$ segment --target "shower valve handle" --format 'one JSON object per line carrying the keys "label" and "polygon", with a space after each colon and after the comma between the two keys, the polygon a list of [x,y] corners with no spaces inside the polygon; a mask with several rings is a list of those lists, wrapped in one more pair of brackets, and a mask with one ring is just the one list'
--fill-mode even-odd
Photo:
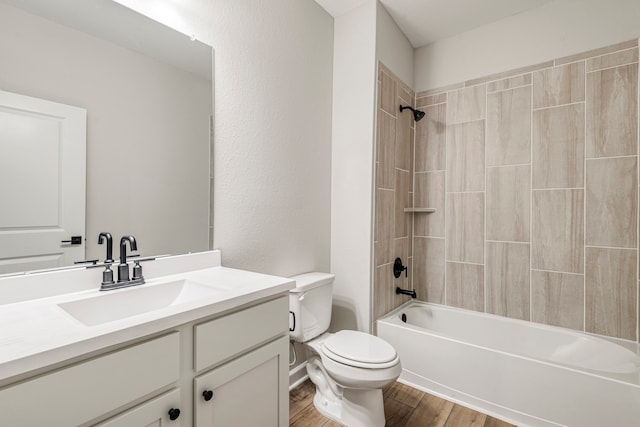
{"label": "shower valve handle", "polygon": [[401,259],[400,257],[396,258],[393,267],[393,273],[395,278],[399,278],[403,271],[404,271],[405,275],[405,277],[408,277],[408,271],[407,266],[404,266]]}

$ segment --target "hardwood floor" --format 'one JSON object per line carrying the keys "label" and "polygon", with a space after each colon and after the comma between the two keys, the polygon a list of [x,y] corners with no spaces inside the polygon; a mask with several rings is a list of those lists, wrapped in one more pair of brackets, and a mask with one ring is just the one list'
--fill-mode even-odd
{"label": "hardwood floor", "polygon": [[[409,427],[413,426],[426,427],[514,427],[513,425],[492,417],[417,390],[398,382],[394,382],[383,390],[386,427]],[[339,427],[340,425],[321,415],[317,412],[313,404],[313,398],[315,391],[315,386],[308,380],[290,392],[290,426],[301,427]]]}

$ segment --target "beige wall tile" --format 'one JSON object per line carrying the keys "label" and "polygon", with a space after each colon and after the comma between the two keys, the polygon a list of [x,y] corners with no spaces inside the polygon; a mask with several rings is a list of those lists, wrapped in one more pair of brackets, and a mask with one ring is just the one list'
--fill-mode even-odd
{"label": "beige wall tile", "polygon": [[446,262],[446,304],[457,307],[472,310],[484,312],[484,265],[458,263],[454,262]]}
{"label": "beige wall tile", "polygon": [[636,328],[638,323],[636,315],[637,293],[637,250],[586,247],[586,262],[587,268],[585,280],[586,290],[586,302],[585,325],[586,331],[636,341]]}
{"label": "beige wall tile", "polygon": [[453,191],[457,192],[468,191],[484,191],[484,183],[485,165],[484,167],[485,124],[484,120],[477,121],[457,124],[448,126],[447,133],[447,151],[446,149],[447,176],[446,181],[447,191]]}
{"label": "beige wall tile", "polygon": [[378,110],[378,123],[377,142],[376,188],[380,188],[395,189],[395,152],[396,120],[381,110]]}
{"label": "beige wall tile", "polygon": [[455,261],[475,263],[484,263],[484,193],[446,193],[446,211],[447,219],[446,223],[447,255],[447,261]]}
{"label": "beige wall tile", "polygon": [[430,96],[421,97],[416,99],[416,108],[419,108],[428,106],[441,103],[447,103],[447,94],[448,93],[444,92],[439,94]]}
{"label": "beige wall tile", "polygon": [[413,288],[416,290],[419,300],[441,304],[445,304],[445,240],[440,238],[436,238],[414,237],[414,244],[413,271]]}
{"label": "beige wall tile", "polygon": [[578,330],[584,330],[584,275],[551,272],[532,270],[531,275],[532,308],[531,321]]}
{"label": "beige wall tile", "polygon": [[484,119],[486,115],[485,113],[486,99],[486,84],[480,85],[448,92],[447,124],[461,123],[466,122]]}
{"label": "beige wall tile", "polygon": [[542,108],[584,101],[585,99],[585,63],[583,61],[533,72],[533,108]]}
{"label": "beige wall tile", "polygon": [[395,220],[394,216],[395,212],[395,192],[390,190],[376,189],[375,218],[375,258],[376,266],[382,265],[393,261],[391,258],[392,256]]}
{"label": "beige wall tile", "polygon": [[426,115],[422,120],[416,123],[415,156],[415,171],[418,172],[440,170],[445,170],[446,136],[446,116],[447,104],[440,104],[424,108]]}
{"label": "beige wall tile", "polygon": [[409,225],[411,221],[410,214],[404,212],[404,208],[411,206],[411,202],[409,190],[410,175],[408,171],[403,171],[396,168],[396,185],[394,205],[395,209],[395,223],[394,238],[409,237]]}
{"label": "beige wall tile", "polygon": [[437,88],[435,88],[419,92],[416,95],[417,98],[420,98],[439,94],[442,93],[462,88],[466,85],[462,82],[463,83],[457,83]]}
{"label": "beige wall tile", "polygon": [[584,225],[583,221],[584,201],[584,189],[571,189],[567,190],[532,190],[532,269],[579,273],[584,273]]}
{"label": "beige wall tile", "polygon": [[394,290],[396,286],[398,286],[404,289],[410,288],[409,273],[410,269],[408,265],[409,255],[409,243],[411,239],[406,237],[402,238],[398,238],[394,240],[394,247],[392,255],[392,261],[395,261],[396,258],[401,258],[403,265],[407,267],[406,275],[404,272],[399,278],[394,278]]}
{"label": "beige wall tile", "polygon": [[424,207],[437,209],[434,213],[417,213],[413,214],[415,228],[414,235],[418,236],[445,237],[445,171],[437,172],[415,173],[415,190],[414,199],[415,207]]}
{"label": "beige wall tile", "polygon": [[592,246],[606,246],[630,248],[637,247],[637,239],[636,235],[638,216],[637,208],[638,204],[637,193],[638,189],[637,156],[625,157],[587,160],[586,197],[586,244]]}
{"label": "beige wall tile", "polygon": [[532,79],[531,73],[528,73],[517,76],[495,81],[488,83],[487,90],[489,92],[493,92],[505,90],[532,84],[531,83]]}
{"label": "beige wall tile", "polygon": [[[396,119],[395,132],[396,130],[395,141],[395,167],[406,171],[410,171],[411,159],[411,154],[410,150],[411,146],[411,128],[414,121],[409,111],[405,111],[404,113],[399,113]],[[398,103],[401,103],[400,98],[398,98]]]}
{"label": "beige wall tile", "polygon": [[374,292],[373,312],[374,320],[378,319],[410,299],[410,297],[395,294],[395,289],[393,272],[393,268],[392,264],[387,264],[385,265],[376,267],[375,272],[373,294]]}
{"label": "beige wall tile", "polygon": [[555,65],[565,64],[597,56],[603,55],[614,52],[627,49],[638,45],[638,39],[636,38],[631,40],[623,42],[613,45],[600,48],[561,58],[554,61]]}
{"label": "beige wall tile", "polygon": [[586,71],[588,72],[633,63],[638,61],[639,52],[637,47],[621,51],[601,56],[587,60],[586,65]]}
{"label": "beige wall tile", "polygon": [[502,316],[524,320],[530,320],[530,286],[529,282],[530,272],[530,245],[519,243],[495,242],[486,242],[486,312]]}
{"label": "beige wall tile", "polygon": [[381,84],[381,90],[380,94],[381,104],[381,108],[395,118],[398,107],[396,104],[397,100],[397,88],[396,82],[392,76],[383,71],[380,78]]}
{"label": "beige wall tile", "polygon": [[585,141],[584,130],[585,126],[584,117],[584,103],[575,104],[533,111],[532,166],[533,188],[575,188],[584,186],[584,157]]}
{"label": "beige wall tile", "polygon": [[524,87],[488,94],[487,99],[487,138],[486,143],[487,159],[487,166],[531,163],[531,86]]}
{"label": "beige wall tile", "polygon": [[586,158],[630,155],[637,154],[638,92],[638,63],[594,72],[587,74],[586,135]]}
{"label": "beige wall tile", "polygon": [[[414,154],[415,152],[415,131],[413,127],[410,131],[410,155],[409,170],[412,177],[416,169],[415,168]],[[410,182],[410,191],[413,191],[413,179],[411,179]]]}
{"label": "beige wall tile", "polygon": [[527,165],[509,166],[487,168],[486,217],[486,231],[488,240],[494,240],[518,242],[530,242],[530,236],[531,167]]}
{"label": "beige wall tile", "polygon": [[398,99],[399,97],[398,103],[403,103],[412,106],[414,105],[414,100],[409,91],[403,84],[399,84],[398,89]]}
{"label": "beige wall tile", "polygon": [[504,72],[494,74],[476,79],[470,80],[465,82],[465,86],[468,87],[483,83],[488,82],[505,79],[511,77],[523,74],[542,69],[548,68],[553,66],[553,61],[548,61],[546,62],[540,63],[511,70]]}

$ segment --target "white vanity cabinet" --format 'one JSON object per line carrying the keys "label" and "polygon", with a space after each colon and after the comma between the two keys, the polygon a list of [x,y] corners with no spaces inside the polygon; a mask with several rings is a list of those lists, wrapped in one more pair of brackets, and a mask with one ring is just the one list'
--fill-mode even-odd
{"label": "white vanity cabinet", "polygon": [[158,397],[137,406],[103,423],[98,424],[96,427],[149,427],[153,426],[160,427],[164,426],[171,427],[180,427],[186,425],[182,423],[184,416],[180,417],[182,411],[178,408],[180,400],[180,389],[175,389],[171,391],[163,394]]}
{"label": "white vanity cabinet", "polygon": [[[195,370],[201,371],[210,367],[215,367],[194,378],[194,392],[195,406],[194,423],[196,427],[242,426],[281,427],[288,426],[288,317],[288,299],[286,296],[195,327]],[[264,343],[257,347],[256,343]]]}
{"label": "white vanity cabinet", "polygon": [[[191,321],[149,336],[121,343],[116,350],[88,355],[80,361],[57,368],[0,388],[0,426],[39,426],[63,427],[76,426],[125,427],[160,426],[164,427],[211,426],[288,426],[288,301],[286,295],[279,293],[264,299]],[[211,391],[211,398],[205,400],[204,391]]]}
{"label": "white vanity cabinet", "polygon": [[[150,340],[82,362],[0,389],[0,413],[2,417],[0,424],[8,426],[79,426],[170,385],[179,379],[180,337],[178,332],[173,332],[164,336]],[[156,418],[163,416],[163,411],[159,411]],[[171,404],[180,404],[179,399]]]}

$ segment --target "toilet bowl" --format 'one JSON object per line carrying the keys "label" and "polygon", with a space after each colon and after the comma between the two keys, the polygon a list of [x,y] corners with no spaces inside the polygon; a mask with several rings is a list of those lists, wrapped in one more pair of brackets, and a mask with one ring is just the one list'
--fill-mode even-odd
{"label": "toilet bowl", "polygon": [[388,343],[380,338],[363,332],[347,330],[331,333],[326,332],[329,325],[331,310],[333,275],[322,273],[309,273],[294,277],[298,286],[290,292],[290,335],[293,340],[304,343],[307,353],[307,371],[311,380],[317,386],[313,404],[321,414],[349,427],[380,427],[385,425],[382,388],[399,377],[401,370],[401,364],[395,349]]}

